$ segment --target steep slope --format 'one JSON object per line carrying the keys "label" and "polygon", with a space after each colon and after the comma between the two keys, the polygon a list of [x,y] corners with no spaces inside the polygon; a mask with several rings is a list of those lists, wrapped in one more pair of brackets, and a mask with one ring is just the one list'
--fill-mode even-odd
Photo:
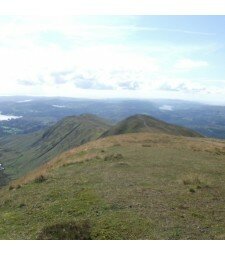
{"label": "steep slope", "polygon": [[32,239],[41,238],[45,239],[76,238],[109,239],[225,239],[225,225],[225,187],[224,183],[225,175],[225,141],[150,133],[137,133],[113,136],[93,141],[73,149],[62,154],[43,166],[0,190],[0,239]]}
{"label": "steep slope", "polygon": [[11,173],[13,177],[21,175],[39,166],[48,161],[57,155],[67,150],[80,145],[97,138],[105,131],[109,128],[109,124],[103,120],[94,115],[84,115],[67,117],[45,131],[40,132],[23,136],[11,137],[3,139],[0,142],[2,153],[2,157],[0,157],[0,161],[6,166],[7,173]]}
{"label": "steep slope", "polygon": [[148,132],[155,133],[162,133],[166,134],[177,135],[193,137],[200,137],[202,136],[198,133],[189,129],[182,127],[170,124],[167,123],[154,118],[147,115],[143,115],[140,114],[129,117],[116,125],[112,127],[101,136],[103,137],[128,133]]}

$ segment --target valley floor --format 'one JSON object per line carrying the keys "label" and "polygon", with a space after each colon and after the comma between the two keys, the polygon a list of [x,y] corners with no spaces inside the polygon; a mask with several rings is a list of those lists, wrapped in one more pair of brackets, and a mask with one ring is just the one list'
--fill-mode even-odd
{"label": "valley floor", "polygon": [[[176,136],[140,133],[109,137],[86,144],[62,154],[44,166],[5,187],[0,190],[0,239],[56,239],[61,235],[51,230],[52,227],[59,230],[68,223],[80,225],[80,232],[85,231],[89,239],[225,239],[225,142],[201,138],[176,137]],[[70,226],[66,238],[70,237]]]}

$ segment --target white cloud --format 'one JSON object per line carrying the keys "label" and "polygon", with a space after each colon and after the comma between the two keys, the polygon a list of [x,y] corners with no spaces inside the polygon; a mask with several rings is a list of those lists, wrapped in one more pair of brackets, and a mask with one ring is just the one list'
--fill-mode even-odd
{"label": "white cloud", "polygon": [[211,14],[218,15],[224,15],[224,10],[221,4],[221,0],[204,0],[204,6],[202,3],[196,4],[196,1],[192,0],[187,1],[167,0],[150,1],[148,0],[142,0],[142,4],[136,0],[122,0],[118,1],[108,0],[109,1],[101,0],[63,0],[54,1],[52,0],[41,0],[37,1],[23,0],[8,0],[6,1],[2,0],[0,13],[6,15],[4,14],[22,15],[20,14],[29,15],[49,15],[53,16],[57,14],[63,15],[99,14],[104,15],[108,14],[115,15],[121,14],[130,15],[172,15],[207,15]]}
{"label": "white cloud", "polygon": [[189,93],[189,94],[194,93],[206,93],[206,94],[210,93],[210,91],[205,84],[201,82],[195,81],[188,79],[167,79],[163,81],[161,80],[160,84],[158,88],[161,90],[166,91],[176,92]]}
{"label": "white cloud", "polygon": [[[62,20],[45,18],[35,19],[14,17],[9,23],[0,22],[0,68],[1,72],[0,83],[0,95],[28,95],[65,96],[101,98],[108,97],[129,97],[148,98],[156,95],[160,97],[184,94],[188,96],[195,94],[221,93],[225,95],[223,88],[217,89],[213,86],[207,87],[204,81],[198,82],[191,79],[191,72],[189,78],[184,79],[182,71],[194,71],[209,66],[208,62],[200,60],[192,60],[189,56],[196,55],[200,52],[211,51],[216,48],[212,45],[171,44],[164,42],[155,43],[150,41],[141,46],[137,43],[131,44],[125,40],[135,31],[141,30],[152,31],[164,31],[184,33],[191,33],[193,31],[172,29],[162,29],[155,27],[140,27],[123,25],[118,27],[113,25],[82,24],[66,17]],[[51,40],[55,33],[57,37],[55,41]],[[44,32],[47,39],[41,38]],[[182,58],[177,61],[178,57]]]}
{"label": "white cloud", "polygon": [[[112,87],[112,89],[123,88],[119,84],[143,83],[147,79],[153,77],[160,72],[160,66],[157,59],[147,56],[137,52],[133,52],[132,48],[128,48],[123,46],[110,45],[89,47],[83,46],[68,51],[61,49],[55,45],[43,47],[32,44],[25,49],[6,49],[0,48],[0,68],[2,73],[0,83],[0,89],[3,85],[6,91],[14,93],[24,91],[25,87],[27,91],[36,89],[31,87],[39,87],[39,91],[43,90],[45,86],[60,87],[69,84],[75,87],[82,87],[80,77],[82,77],[83,83],[86,78],[86,88],[96,88],[101,89]],[[0,90],[3,94],[4,89]]]}
{"label": "white cloud", "polygon": [[208,62],[199,60],[183,59],[179,60],[178,60],[174,67],[176,69],[184,71],[188,71],[198,68],[206,67],[208,66]]}

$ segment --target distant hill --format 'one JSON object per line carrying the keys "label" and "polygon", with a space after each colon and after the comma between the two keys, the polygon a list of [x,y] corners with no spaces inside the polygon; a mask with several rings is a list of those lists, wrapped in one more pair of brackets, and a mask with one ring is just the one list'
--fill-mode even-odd
{"label": "distant hill", "polygon": [[138,114],[130,117],[118,123],[117,125],[113,126],[102,135],[101,137],[130,133],[148,132],[155,133],[162,133],[166,134],[193,137],[203,137],[200,134],[190,129],[185,128],[180,126],[169,124],[165,122],[149,116],[147,115]]}
{"label": "distant hill", "polygon": [[111,126],[104,120],[94,115],[88,114],[84,114],[85,115],[67,117],[60,121],[56,124],[44,131],[22,136],[11,136],[0,140],[0,160],[6,167],[7,173],[9,172],[14,176],[19,176],[45,163],[54,157],[63,152],[97,138]]}

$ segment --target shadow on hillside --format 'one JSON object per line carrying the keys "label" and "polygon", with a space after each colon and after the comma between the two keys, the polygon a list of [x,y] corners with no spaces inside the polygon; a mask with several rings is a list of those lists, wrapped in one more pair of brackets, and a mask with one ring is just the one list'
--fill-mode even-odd
{"label": "shadow on hillside", "polygon": [[11,179],[9,174],[7,174],[2,171],[0,171],[0,188],[8,184]]}

